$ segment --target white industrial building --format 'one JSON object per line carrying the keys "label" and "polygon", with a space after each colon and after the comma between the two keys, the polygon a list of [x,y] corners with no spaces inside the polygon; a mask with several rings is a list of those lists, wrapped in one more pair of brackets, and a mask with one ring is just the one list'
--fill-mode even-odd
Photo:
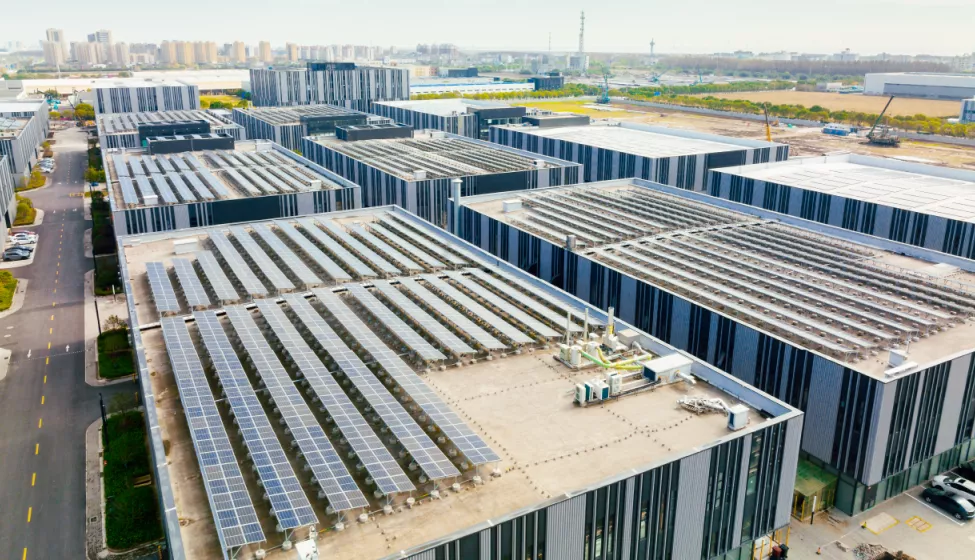
{"label": "white industrial building", "polygon": [[921,73],[872,73],[865,76],[864,93],[868,95],[892,95],[904,97],[918,97],[944,99],[965,99],[975,97],[975,74]]}

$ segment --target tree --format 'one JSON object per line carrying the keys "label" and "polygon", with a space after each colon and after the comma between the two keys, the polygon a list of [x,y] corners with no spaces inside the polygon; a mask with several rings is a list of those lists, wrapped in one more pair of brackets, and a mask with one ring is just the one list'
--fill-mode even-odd
{"label": "tree", "polygon": [[49,114],[49,119],[59,120],[61,118],[61,114],[57,111],[51,111]]}
{"label": "tree", "polygon": [[238,108],[245,109],[249,107],[249,101],[245,99],[243,99],[237,103],[236,106]]}
{"label": "tree", "polygon": [[89,120],[94,120],[95,116],[95,112],[93,106],[89,104],[85,103],[79,103],[75,108],[74,114],[76,119],[80,121]]}
{"label": "tree", "polygon": [[91,182],[103,183],[107,181],[106,180],[105,171],[89,167],[86,171],[85,176],[85,180],[90,183]]}

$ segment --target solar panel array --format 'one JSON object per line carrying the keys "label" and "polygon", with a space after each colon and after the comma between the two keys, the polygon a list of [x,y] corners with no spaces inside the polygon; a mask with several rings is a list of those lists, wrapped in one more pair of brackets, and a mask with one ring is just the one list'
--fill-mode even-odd
{"label": "solar panel array", "polygon": [[275,226],[282,232],[320,267],[327,274],[333,279],[337,281],[346,281],[352,279],[351,275],[335,262],[312,242],[300,232],[290,223],[284,220],[279,220],[274,222]]}
{"label": "solar panel array", "polygon": [[268,292],[264,285],[257,277],[224,233],[218,230],[209,230],[207,235],[223,258],[224,263],[229,267],[246,292],[253,296],[267,296]]}
{"label": "solar panel array", "polygon": [[212,312],[195,312],[194,317],[203,341],[231,408],[266,494],[279,525],[286,530],[316,524],[318,520],[251,385],[243,368],[217,316]]}
{"label": "solar panel array", "polygon": [[434,275],[423,275],[423,279],[437,290],[475,315],[483,322],[489,325],[513,342],[527,344],[534,342],[532,338],[526,335],[519,329],[508,323],[491,311],[487,309],[459,290]]}
{"label": "solar panel array", "polygon": [[[513,284],[505,282],[483,270],[475,268],[469,268],[464,270],[472,275],[471,276],[478,279],[488,286],[492,286],[501,293],[517,299],[518,303],[533,310],[537,314],[557,325],[562,325],[566,322],[565,307],[553,300],[563,311],[561,314],[531,297],[531,295],[538,296],[538,290],[533,290],[530,295],[517,290]],[[582,328],[573,321],[570,325],[570,330],[574,332],[581,332]]]}
{"label": "solar panel array", "polygon": [[400,270],[373,251],[348,233],[341,227],[330,220],[326,219],[320,219],[316,221],[323,225],[327,231],[334,235],[337,239],[350,247],[377,268],[388,274],[399,274]]}
{"label": "solar panel array", "polygon": [[266,540],[212,394],[201,362],[183,320],[179,318],[161,318],[161,325],[166,348],[185,412],[191,438],[222,545],[228,549]]}
{"label": "solar panel array", "polygon": [[298,279],[303,284],[307,287],[322,284],[322,280],[305,264],[304,260],[293,252],[271,229],[267,223],[256,223],[251,226],[253,231],[267,244],[271,251],[277,255],[283,263]]}
{"label": "solar panel array", "polygon": [[323,230],[316,225],[318,223],[314,218],[308,218],[298,218],[297,221],[302,227],[312,238],[320,244],[325,247],[354,270],[357,275],[364,278],[376,277],[376,272],[340,244],[327,235]]}
{"label": "solar panel array", "polygon": [[188,259],[182,258],[173,258],[172,262],[180,285],[188,304],[191,308],[202,307],[208,307],[211,303],[208,295],[197,275],[192,263]]}
{"label": "solar panel array", "polygon": [[[312,292],[342,324],[363,347],[414,401],[467,458],[475,465],[498,461],[499,458],[478,435],[473,432],[419,377],[416,373],[393,352],[357,317],[338,295],[328,290],[317,289]],[[435,446],[426,460],[433,461],[432,468],[441,468],[447,476],[453,467]],[[431,474],[429,468],[418,458],[416,453],[411,450],[414,458],[431,478],[440,478]]]}
{"label": "solar panel array", "polygon": [[421,271],[424,269],[413,260],[392,247],[387,243],[366,229],[360,224],[352,224],[348,228],[360,238],[374,247],[378,249],[392,260],[399,264],[400,267],[410,273]]}
{"label": "solar panel array", "polygon": [[204,250],[196,253],[198,263],[206,278],[219,301],[236,301],[240,299],[239,295],[217,261],[212,252]]}
{"label": "solar panel array", "polygon": [[451,279],[475,294],[503,313],[512,317],[516,320],[541,336],[548,338],[556,338],[560,336],[558,332],[511,303],[490,291],[484,289],[471,279],[455,271],[447,271],[446,275]]}
{"label": "solar panel array", "polygon": [[429,478],[438,479],[459,475],[458,471],[398,401],[351,349],[346,346],[318,312],[302,297],[292,295],[285,296],[285,299],[313,335],[338,364],[343,372],[403,446]]}
{"label": "solar panel array", "polygon": [[416,232],[410,227],[405,224],[405,220],[394,213],[386,213],[381,219],[382,224],[388,229],[409,240],[415,244],[428,250],[430,254],[437,255],[440,259],[444,259],[454,266],[461,266],[467,264],[466,260],[458,256],[444,245],[439,244]]}
{"label": "solar panel array", "polygon": [[415,490],[414,486],[335,379],[321,361],[315,352],[305,341],[279,305],[267,300],[257,300],[256,305],[279,341],[313,391],[327,413],[355,453],[358,460],[373,479],[379,491],[386,495]]}
{"label": "solar panel array", "polygon": [[[494,269],[495,274],[499,276],[508,284],[518,287],[523,291],[527,292],[557,308],[569,313],[578,319],[585,320],[585,312],[566,304],[566,302],[551,295],[547,292],[537,288],[518,278],[513,275],[499,269]],[[603,321],[599,320],[594,317],[590,317],[589,321],[591,325],[601,326],[605,324]],[[480,277],[487,276],[486,273],[479,273],[478,269],[471,268],[467,270]]]}
{"label": "solar panel array", "polygon": [[424,360],[446,360],[445,356],[411,328],[392,311],[374,296],[363,285],[352,284],[347,286],[351,294],[374,316],[391,330],[393,334]]}
{"label": "solar panel array", "polygon": [[425,331],[442,344],[452,353],[458,356],[477,353],[467,344],[439,321],[430,315],[401,292],[386,281],[378,280],[373,282],[373,286],[388,300],[408,317],[415,322]]}
{"label": "solar panel array", "polygon": [[402,237],[378,223],[371,223],[370,228],[395,244],[400,249],[422,261],[427,266],[435,269],[444,268],[444,264],[406,240]]}
{"label": "solar panel array", "polygon": [[457,310],[451,305],[441,299],[421,285],[409,278],[398,278],[400,284],[429,307],[443,316],[460,330],[465,332],[482,346],[490,350],[508,348],[505,344],[499,341],[486,331],[467,318],[465,314]]}
{"label": "solar panel array", "polygon": [[154,303],[159,313],[179,313],[180,309],[180,305],[174,290],[166,268],[164,264],[160,262],[148,262],[146,265],[146,271]]}
{"label": "solar panel array", "polygon": [[367,501],[309,408],[289,375],[256,324],[251,313],[240,306],[231,306],[224,309],[243,345],[259,373],[274,403],[288,427],[312,473],[335,511],[343,511],[369,506]]}
{"label": "solar panel array", "polygon": [[245,228],[241,226],[231,226],[229,229],[237,241],[254,263],[258,269],[268,280],[277,291],[285,291],[292,290],[296,287],[292,282],[277,266],[253,239]]}

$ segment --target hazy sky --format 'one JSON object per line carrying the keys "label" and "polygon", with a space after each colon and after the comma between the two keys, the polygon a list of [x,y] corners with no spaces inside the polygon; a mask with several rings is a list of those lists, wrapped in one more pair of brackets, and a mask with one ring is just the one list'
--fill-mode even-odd
{"label": "hazy sky", "polygon": [[885,53],[958,55],[975,50],[975,0],[828,0],[797,2],[786,0],[601,0],[590,4],[536,0],[236,0],[228,3],[209,0],[167,0],[143,3],[137,0],[91,0],[86,3],[64,0],[36,2],[0,0],[0,40],[39,41],[47,27],[64,28],[69,40],[85,40],[87,33],[100,28],[112,29],[116,42],[159,42],[165,39],[259,42],[267,39],[276,47],[292,42],[303,44],[343,43],[406,46],[430,42],[454,43],[467,49],[546,49],[551,31],[553,50],[575,50],[578,40],[580,8],[586,11],[586,51],[648,52],[651,37],[656,39],[657,52],[773,51],[778,50],[831,53],[847,48],[864,54]]}

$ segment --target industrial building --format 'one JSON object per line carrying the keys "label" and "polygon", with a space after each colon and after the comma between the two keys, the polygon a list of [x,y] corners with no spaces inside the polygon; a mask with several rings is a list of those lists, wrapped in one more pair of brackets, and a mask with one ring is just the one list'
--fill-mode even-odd
{"label": "industrial building", "polygon": [[502,102],[454,98],[446,99],[374,102],[371,112],[411,126],[415,129],[433,129],[487,141],[490,127],[496,125],[520,123],[528,110],[524,107],[515,107]]}
{"label": "industrial building", "polygon": [[961,100],[975,96],[975,74],[922,73],[902,72],[900,73],[869,73],[865,75],[864,88],[864,95],[877,95]]}
{"label": "industrial building", "polygon": [[975,123],[975,96],[971,99],[966,99],[962,101],[961,110],[959,120],[962,123]]}
{"label": "industrial building", "polygon": [[198,85],[176,81],[133,81],[125,80],[110,84],[98,84],[93,87],[93,103],[96,114],[150,112],[159,111],[200,110],[200,94]]}
{"label": "industrial building", "polygon": [[15,194],[16,182],[6,161],[7,156],[0,154],[0,235],[3,239],[7,239],[7,231],[12,225],[16,217],[16,209]]}
{"label": "industrial building", "polygon": [[357,208],[361,207],[359,186],[276,144],[265,140],[232,143],[231,149],[178,152],[169,148],[154,154],[148,150],[102,149],[108,183],[108,196],[117,235],[140,234],[233,223],[245,220],[282,218],[322,212]]}
{"label": "industrial building", "polygon": [[383,100],[404,100],[410,98],[410,87],[409,70],[400,68],[360,66],[346,62],[308,62],[306,68],[276,69],[250,69],[250,84],[253,104],[258,107],[326,104],[340,106],[360,111],[369,111],[372,102]]}
{"label": "industrial building", "polygon": [[179,111],[166,111],[102,114],[95,117],[100,146],[104,149],[133,148],[146,147],[146,139],[158,136],[213,133],[227,135],[238,141],[248,138],[243,127],[228,119],[226,111],[195,110]]}
{"label": "industrial building", "polygon": [[538,127],[527,125],[510,125],[490,128],[490,140],[503,145],[576,162],[584,166],[583,182],[599,181],[635,177],[695,191],[704,190],[708,171],[714,168],[787,159],[789,147],[783,144],[727,137],[679,129],[609,121],[584,126]]}
{"label": "industrial building", "polygon": [[45,140],[49,131],[49,111],[45,101],[28,103],[18,102],[0,103],[0,156],[6,156],[6,164],[15,181],[18,182],[28,177],[39,156],[38,149]]}
{"label": "industrial building", "polygon": [[845,154],[833,156],[801,158],[784,162],[712,170],[708,192],[713,196],[901,243],[975,260],[975,172],[959,169],[905,162],[894,159]]}
{"label": "industrial building", "polygon": [[577,183],[581,172],[579,164],[525,152],[474,139],[438,131],[416,132],[415,137],[384,140],[345,141],[329,136],[303,138],[302,154],[316,163],[361,186],[363,207],[396,204],[437,225],[444,226],[447,222],[448,199],[452,194],[452,183],[459,182],[462,196],[514,190],[522,190]]}
{"label": "industrial building", "polygon": [[322,134],[334,134],[336,126],[357,125],[387,120],[362,112],[333,105],[305,105],[289,107],[258,107],[233,110],[233,120],[246,129],[248,139],[269,139],[291,150],[296,151],[301,149],[301,137]]}
{"label": "industrial building", "polygon": [[565,78],[561,72],[551,72],[545,75],[531,77],[527,80],[532,83],[535,91],[556,90],[560,90],[564,88],[565,84]]}
{"label": "industrial building", "polygon": [[437,79],[417,80],[410,83],[410,92],[411,96],[435,95],[450,93],[466,95],[519,92],[527,93],[535,90],[535,84],[530,82],[509,82],[495,81],[489,78],[479,79],[464,78],[458,79],[435,78]]}
{"label": "industrial building", "polygon": [[[602,309],[613,307],[622,320],[804,411],[802,460],[822,469],[836,483],[835,506],[849,515],[857,514],[975,456],[975,262],[963,269],[942,261],[943,254],[872,237],[799,219],[661,184],[629,179],[463,199],[455,222],[460,237]],[[820,510],[835,504],[819,503]]]}
{"label": "industrial building", "polygon": [[119,238],[120,263],[165,530],[171,556],[199,559],[308,558],[377,559],[601,558],[610,549],[624,558],[752,558],[757,543],[786,539],[803,416],[797,410],[668,345],[484,253],[399,208],[386,207]]}

